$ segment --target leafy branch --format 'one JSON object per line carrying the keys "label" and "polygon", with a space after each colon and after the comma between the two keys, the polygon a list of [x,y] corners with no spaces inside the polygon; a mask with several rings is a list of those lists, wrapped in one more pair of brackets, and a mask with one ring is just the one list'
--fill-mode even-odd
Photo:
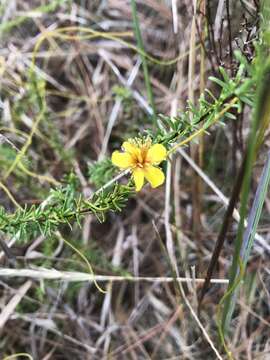
{"label": "leafy branch", "polygon": [[[79,225],[83,214],[92,213],[101,221],[105,221],[105,214],[110,211],[114,212],[123,210],[127,201],[134,192],[134,187],[131,179],[126,186],[116,182],[119,177],[113,179],[116,169],[108,158],[89,167],[89,180],[100,188],[90,199],[83,199],[78,189],[77,181],[74,175],[70,175],[66,182],[66,186],[60,186],[50,192],[49,200],[42,204],[29,207],[19,208],[13,213],[7,213],[3,207],[0,208],[0,230],[4,233],[12,235],[16,234],[21,240],[31,235],[38,233],[49,235],[61,225],[66,224],[70,226],[74,219]],[[153,143],[160,143],[171,149],[169,153],[174,151],[176,147],[188,142],[215,123],[223,118],[235,119],[235,115],[231,111],[234,107],[240,114],[244,103],[252,106],[254,94],[254,81],[252,75],[243,59],[239,57],[240,63],[239,70],[233,80],[228,76],[224,69],[220,68],[222,79],[211,77],[210,79],[221,87],[218,99],[208,90],[200,96],[197,107],[191,104],[179,117],[173,118],[160,115],[159,120],[159,127],[157,132],[147,131],[148,136],[152,138]],[[199,127],[200,122],[204,124]],[[182,142],[177,143],[180,138]]]}
{"label": "leafy branch", "polygon": [[105,213],[109,211],[120,211],[125,205],[128,199],[133,194],[133,188],[132,184],[122,185],[116,183],[110,188],[93,195],[90,199],[84,199],[78,193],[77,184],[75,176],[73,174],[69,176],[68,185],[59,187],[54,190],[51,190],[51,194],[46,202],[37,206],[34,205],[29,208],[25,207],[24,209],[20,208],[11,214],[7,213],[3,207],[0,208],[0,231],[12,235],[19,234],[18,239],[26,239],[31,234],[41,233],[45,235],[49,235],[61,225],[67,224],[71,227],[71,221],[75,220],[79,225],[82,215],[88,213],[92,213],[101,221],[105,221]]}
{"label": "leafy branch", "polygon": [[[238,113],[242,112],[243,103],[252,106],[254,101],[254,88],[255,80],[245,60],[241,55],[236,53],[237,58],[240,62],[239,68],[235,78],[230,78],[224,69],[220,66],[221,79],[214,77],[209,77],[210,80],[218,85],[221,89],[220,93],[218,98],[208,89],[200,96],[197,107],[190,103],[186,111],[181,113],[180,116],[174,118],[162,115],[159,116],[159,128],[157,133],[147,131],[154,141],[169,146],[173,144],[179,139],[188,137],[197,130],[199,125],[203,123],[204,130],[208,128],[216,122],[217,116],[221,113],[223,117],[234,120],[235,116],[230,110],[235,107]],[[229,103],[235,99],[231,107],[226,109]]]}

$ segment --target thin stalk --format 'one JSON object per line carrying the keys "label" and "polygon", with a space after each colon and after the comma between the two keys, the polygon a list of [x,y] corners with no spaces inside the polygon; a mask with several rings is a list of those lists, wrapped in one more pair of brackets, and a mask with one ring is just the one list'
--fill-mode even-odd
{"label": "thin stalk", "polygon": [[153,94],[150,79],[145,51],[141,34],[139,21],[138,17],[136,4],[135,0],[131,0],[132,15],[135,34],[138,48],[140,49],[140,55],[142,63],[144,76],[148,100],[151,106],[153,112],[153,116],[155,125],[157,125],[157,119],[155,107]]}
{"label": "thin stalk", "polygon": [[269,115],[270,107],[270,93],[269,89],[270,71],[270,60],[268,60],[266,64],[262,69],[258,70],[258,83],[257,98],[253,118],[252,125],[249,137],[243,182],[240,210],[240,220],[236,238],[232,265],[230,271],[230,282],[227,291],[229,294],[225,299],[222,317],[222,330],[225,335],[228,330],[235,306],[237,286],[232,292],[231,290],[234,286],[239,273],[239,262],[241,262],[240,254],[243,241],[245,218],[247,214],[248,201],[249,197],[252,172],[252,167],[256,157],[256,155],[263,138],[261,128],[266,129],[265,123],[269,125],[270,119]]}
{"label": "thin stalk", "polygon": [[[195,104],[195,87],[194,83],[195,79],[196,52],[196,22],[197,4],[197,0],[193,0],[193,14],[191,26],[190,39],[189,46],[190,52],[189,56],[188,79],[188,99],[190,103]],[[201,251],[200,230],[201,197],[200,190],[200,179],[193,170],[192,179],[193,177],[192,188],[192,231],[194,239],[198,239],[198,258],[200,259],[199,255]],[[195,143],[190,143],[190,151],[192,159],[197,163],[199,162],[199,146]],[[193,117],[191,113],[190,118],[191,124],[193,121]],[[200,266],[200,264],[197,265]]]}
{"label": "thin stalk", "polygon": [[259,221],[269,185],[270,179],[270,152],[268,152],[268,156],[261,176],[259,182],[250,214],[248,220],[247,227],[245,231],[243,242],[241,250],[241,257],[244,267],[246,266],[254,241],[256,231]]}
{"label": "thin stalk", "polygon": [[[241,263],[243,269],[242,272],[245,270],[254,241],[255,236],[258,225],[261,215],[263,206],[267,193],[269,185],[270,179],[270,152],[268,152],[268,156],[261,176],[259,182],[256,192],[255,196],[249,216],[246,229],[244,233],[243,241],[240,253],[239,268]],[[232,299],[232,303],[235,305],[238,291],[236,290],[233,294]],[[237,272],[237,278],[241,279],[241,275],[239,278],[240,270],[238,267]]]}
{"label": "thin stalk", "polygon": [[[88,282],[92,282],[95,280],[99,282],[138,282],[161,283],[172,283],[176,281],[184,283],[196,283],[200,284],[204,282],[204,278],[182,277],[149,277],[145,276],[135,277],[130,275],[124,276],[107,275],[103,275],[89,274],[89,272],[65,271],[60,271],[56,269],[52,269],[41,267],[36,267],[35,269],[23,268],[19,269],[5,268],[0,268],[0,278],[10,278],[14,277],[21,278],[44,279],[51,280],[62,280],[70,282],[84,281]],[[211,279],[211,283],[218,285],[228,284],[228,279],[220,279]]]}
{"label": "thin stalk", "polygon": [[211,258],[207,271],[204,284],[203,285],[199,299],[199,303],[198,312],[200,313],[202,302],[205,295],[209,287],[211,277],[215,269],[219,259],[220,254],[225,242],[227,232],[230,226],[233,212],[241,189],[243,177],[245,166],[245,158],[242,163],[241,167],[238,173],[232,193],[223,221],[215,247],[213,252]]}
{"label": "thin stalk", "polygon": [[[238,271],[238,265],[244,230],[244,222],[247,212],[247,208],[250,188],[252,171],[252,166],[254,162],[256,145],[256,132],[258,119],[255,117],[253,122],[252,127],[249,138],[249,141],[245,171],[243,182],[241,201],[240,212],[240,220],[237,235],[235,242],[235,246],[234,251],[233,260],[230,272],[230,282],[227,291],[230,291],[234,284],[236,280]],[[225,300],[222,318],[222,330],[224,334],[228,331],[229,326],[232,316],[234,308],[234,304],[232,302],[232,292]]]}

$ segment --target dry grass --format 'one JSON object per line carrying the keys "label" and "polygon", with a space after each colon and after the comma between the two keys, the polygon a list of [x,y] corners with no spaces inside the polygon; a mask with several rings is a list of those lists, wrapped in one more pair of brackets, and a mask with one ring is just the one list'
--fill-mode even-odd
{"label": "dry grass", "polygon": [[[227,237],[211,287],[205,297],[200,318],[196,315],[201,280],[205,275],[228,201],[237,169],[240,165],[244,150],[251,111],[247,109],[234,121],[226,121],[225,126],[217,126],[189,148],[178,150],[167,165],[166,185],[154,190],[147,186],[129,201],[126,208],[119,214],[109,214],[105,223],[99,223],[94,216],[87,214],[82,221],[81,228],[76,224],[61,227],[58,235],[36,237],[23,244],[3,234],[2,241],[9,246],[16,260],[9,261],[4,253],[0,253],[0,359],[22,351],[37,359],[205,359],[228,358],[218,339],[216,320],[217,306],[225,290],[239,214],[235,208],[233,224]],[[40,0],[2,0],[0,11],[2,18],[0,60],[0,125],[1,204],[12,213],[18,204],[22,206],[46,202],[50,188],[63,181],[65,175],[73,170],[79,180],[81,192],[87,199],[96,188],[89,180],[88,165],[109,155],[127,138],[152,126],[140,55],[134,48],[135,43],[130,2],[125,0],[93,1],[64,1],[50,12],[41,7],[35,14],[30,11],[47,3]],[[196,101],[205,83],[215,93],[219,92],[208,80],[209,75],[216,75],[220,64],[233,76],[238,67],[232,52],[238,47],[250,62],[254,55],[254,42],[258,33],[258,1],[197,1],[201,11],[194,14],[191,0],[165,1],[136,1],[145,50],[152,57],[162,60],[177,59],[169,67],[148,61],[155,106],[158,113],[174,116],[185,109],[188,100]],[[269,219],[270,203],[267,199],[248,266],[247,274],[239,296],[237,311],[232,323],[229,348],[236,360],[270,359],[269,329],[270,323],[269,300]],[[45,33],[63,27],[75,27],[71,38],[47,37],[36,53],[35,71],[45,80],[47,108],[40,122],[36,123],[36,101],[33,92],[29,94],[29,80],[27,76],[35,45]],[[93,284],[84,262],[62,240],[67,239],[88,258],[106,295],[99,292]],[[252,186],[255,190],[269,145],[269,135],[254,170]],[[10,171],[10,166],[17,152],[26,145],[24,169],[18,166]],[[86,39],[78,26],[111,34]],[[124,96],[116,96],[121,90]]]}

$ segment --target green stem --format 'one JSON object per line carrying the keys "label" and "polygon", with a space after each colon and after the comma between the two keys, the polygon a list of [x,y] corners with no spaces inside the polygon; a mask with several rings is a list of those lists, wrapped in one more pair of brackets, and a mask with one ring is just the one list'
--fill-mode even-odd
{"label": "green stem", "polygon": [[140,49],[140,55],[142,63],[144,76],[148,100],[152,108],[153,112],[153,116],[155,125],[157,125],[157,119],[156,112],[153,95],[148,69],[147,60],[145,55],[145,51],[141,34],[138,16],[137,13],[136,3],[135,0],[131,0],[132,13],[134,29],[135,34],[138,48]]}
{"label": "green stem", "polygon": [[[270,60],[269,58],[264,67],[261,66],[258,72],[258,83],[256,104],[253,117],[252,125],[249,137],[247,152],[247,157],[245,166],[245,170],[242,189],[240,211],[240,218],[235,245],[232,265],[230,270],[229,283],[227,293],[234,287],[239,271],[238,266],[243,239],[245,222],[247,212],[252,172],[252,167],[256,158],[256,155],[263,139],[263,135],[260,135],[260,129],[266,129],[265,124],[269,124],[270,96],[269,86],[270,74]],[[222,319],[222,331],[226,334],[232,317],[235,305],[237,288],[235,288],[225,300]]]}

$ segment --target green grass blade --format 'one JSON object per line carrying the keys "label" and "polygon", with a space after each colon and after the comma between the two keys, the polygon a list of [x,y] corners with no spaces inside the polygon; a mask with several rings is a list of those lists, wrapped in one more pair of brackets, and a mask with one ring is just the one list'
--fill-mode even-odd
{"label": "green grass blade", "polygon": [[[270,75],[270,58],[265,62],[266,53],[263,58],[263,51],[259,51],[258,55],[257,78],[257,85],[256,100],[251,129],[249,136],[247,151],[247,157],[243,182],[241,198],[240,213],[240,218],[235,245],[232,264],[229,277],[229,283],[227,291],[228,295],[224,302],[224,307],[222,317],[222,330],[225,334],[228,332],[229,326],[233,313],[235,305],[238,285],[235,288],[235,283],[238,282],[239,272],[239,263],[242,263],[241,254],[244,232],[245,220],[247,213],[247,208],[250,190],[252,167],[255,160],[258,149],[261,144],[263,137],[261,129],[266,129],[270,119],[270,91],[269,87]],[[245,261],[247,261],[248,250],[245,250]],[[259,212],[257,215],[259,220]]]}
{"label": "green grass blade", "polygon": [[136,4],[135,0],[131,0],[132,14],[134,29],[135,34],[138,48],[140,49],[140,55],[142,62],[144,77],[146,88],[148,100],[152,108],[153,112],[153,116],[155,125],[157,124],[157,119],[155,107],[153,94],[150,79],[147,62],[147,60],[145,56],[145,51],[141,34],[139,21],[138,17]]}
{"label": "green grass blade", "polygon": [[244,267],[246,266],[250,253],[252,247],[254,242],[255,235],[261,215],[263,206],[267,193],[269,185],[270,179],[270,153],[269,151],[267,158],[262,174],[260,178],[254,200],[248,220],[247,227],[244,234],[243,242],[240,255],[243,262]]}
{"label": "green grass blade", "polygon": [[250,131],[249,141],[245,171],[243,182],[242,191],[240,211],[240,218],[235,245],[232,265],[230,271],[229,279],[229,283],[227,291],[229,294],[225,301],[224,306],[222,318],[222,329],[225,334],[227,332],[232,315],[234,306],[232,301],[235,290],[231,292],[237,279],[239,259],[240,259],[240,251],[242,246],[242,242],[244,231],[244,224],[247,212],[247,208],[249,196],[250,185],[251,181],[252,167],[254,161],[256,148],[256,137],[258,118],[257,116],[254,116],[254,120],[252,126],[251,133]]}
{"label": "green grass blade", "polygon": [[[269,185],[270,179],[270,151],[268,157],[261,176],[259,182],[257,189],[248,220],[246,229],[244,233],[242,246],[240,252],[240,260],[238,261],[238,265],[234,284],[235,288],[229,295],[228,293],[228,299],[231,294],[231,302],[229,310],[231,316],[235,306],[237,299],[237,286],[240,282],[242,275],[241,273],[244,273],[245,269],[254,241],[255,236],[262,211],[263,206],[267,193]],[[242,268],[241,272],[239,268],[241,263]],[[238,282],[237,285],[235,282]]]}

